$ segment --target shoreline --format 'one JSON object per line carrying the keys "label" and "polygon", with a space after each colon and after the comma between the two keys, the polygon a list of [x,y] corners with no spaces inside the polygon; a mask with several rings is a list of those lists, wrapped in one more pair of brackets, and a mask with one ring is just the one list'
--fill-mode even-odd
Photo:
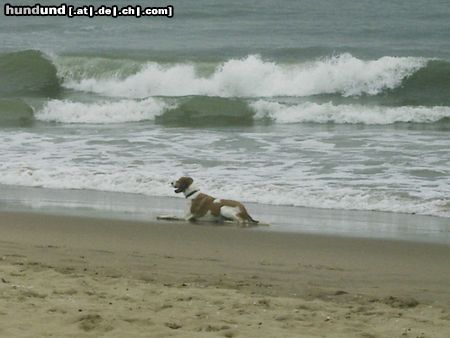
{"label": "shoreline", "polygon": [[[63,335],[69,337],[129,336],[176,337],[256,336],[261,337],[387,337],[406,336],[446,337],[450,316],[450,276],[447,259],[450,253],[450,246],[439,244],[265,231],[232,227],[116,220],[23,213],[0,212],[0,271],[3,279],[0,285],[0,292],[5,300],[0,308],[0,334],[12,337],[30,336],[30,329],[35,336]],[[23,315],[29,319],[25,325]]]}
{"label": "shoreline", "polygon": [[[450,244],[450,228],[449,219],[440,217],[377,211],[330,209],[321,209],[304,207],[267,205],[245,202],[251,214],[264,223],[268,223],[273,226],[256,228],[262,231],[269,231],[325,235],[360,238],[373,238]],[[25,212],[71,216],[80,216],[135,221],[156,221],[156,217],[160,215],[171,215],[181,217],[185,206],[185,199],[178,197],[158,197],[135,194],[86,190],[54,189],[0,185],[3,194],[0,198],[0,212]]]}

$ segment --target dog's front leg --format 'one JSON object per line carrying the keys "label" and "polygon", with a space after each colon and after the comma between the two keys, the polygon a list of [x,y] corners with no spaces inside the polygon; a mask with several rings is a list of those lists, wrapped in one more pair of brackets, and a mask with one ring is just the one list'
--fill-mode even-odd
{"label": "dog's front leg", "polygon": [[195,222],[195,216],[193,214],[189,213],[187,215],[186,213],[185,219],[186,221],[191,222]]}

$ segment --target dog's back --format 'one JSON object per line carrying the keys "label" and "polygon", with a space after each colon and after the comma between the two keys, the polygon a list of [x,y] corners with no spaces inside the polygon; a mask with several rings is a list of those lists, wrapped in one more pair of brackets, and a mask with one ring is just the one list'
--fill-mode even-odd
{"label": "dog's back", "polygon": [[220,217],[241,222],[258,223],[258,221],[254,220],[249,214],[243,204],[239,202],[234,200],[224,199],[216,199],[204,193],[200,193],[192,202],[191,207],[191,213],[197,218],[203,217],[209,213],[213,216],[218,218]]}

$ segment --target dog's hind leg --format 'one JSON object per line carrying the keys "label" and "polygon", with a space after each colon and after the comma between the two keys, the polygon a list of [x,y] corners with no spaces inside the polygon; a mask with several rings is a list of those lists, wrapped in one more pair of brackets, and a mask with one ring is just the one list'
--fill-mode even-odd
{"label": "dog's hind leg", "polygon": [[239,216],[240,212],[239,208],[235,207],[227,206],[222,206],[220,209],[220,213],[223,218],[234,221],[240,224],[244,224],[244,220]]}

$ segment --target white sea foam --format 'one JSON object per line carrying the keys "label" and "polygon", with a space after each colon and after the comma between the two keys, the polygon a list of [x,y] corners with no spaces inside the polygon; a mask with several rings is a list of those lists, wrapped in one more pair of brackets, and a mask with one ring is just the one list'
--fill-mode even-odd
{"label": "white sea foam", "polygon": [[344,54],[309,62],[294,64],[281,64],[264,60],[255,54],[242,59],[231,59],[217,66],[212,74],[205,76],[200,75],[196,65],[187,63],[167,65],[150,62],[136,73],[127,77],[113,75],[109,77],[86,77],[82,79],[67,77],[64,82],[64,86],[77,90],[97,93],[114,97],[141,98],[158,95],[164,96],[202,95],[228,97],[262,97],[285,96],[305,96],[328,93],[339,93],[345,96],[368,94],[372,95],[377,94],[386,89],[391,89],[400,85],[402,80],[426,65],[428,59],[413,57],[383,57],[376,60],[365,61],[348,54]]}
{"label": "white sea foam", "polygon": [[[429,107],[404,106],[400,107],[371,106],[355,104],[351,105],[335,105],[330,102],[321,104],[310,102],[290,105],[264,100],[258,100],[248,104],[255,113],[254,119],[269,119],[276,123],[321,123],[354,124],[384,125],[399,122],[428,123],[436,122],[444,118],[450,118],[450,107],[441,106]],[[36,112],[35,116],[38,120],[65,123],[98,123],[102,124],[132,122],[151,120],[175,106],[174,102],[170,104],[160,99],[148,98],[141,100],[125,99],[118,101],[103,101],[92,103],[75,102],[66,100],[51,100],[40,110]]]}
{"label": "white sea foam", "polygon": [[[0,184],[66,189],[92,189],[104,191],[135,193],[153,196],[174,196],[170,181],[184,174],[194,176],[202,190],[216,197],[271,204],[341,209],[377,210],[436,215],[450,218],[448,156],[449,141],[438,135],[425,136],[411,132],[404,134],[365,130],[355,130],[342,141],[341,136],[326,132],[303,133],[294,128],[284,136],[250,132],[232,136],[221,131],[204,133],[201,137],[175,128],[162,131],[158,128],[149,128],[139,131],[116,128],[100,135],[97,129],[86,129],[83,134],[71,133],[1,131],[0,136],[0,151],[4,159],[0,164]],[[245,147],[255,147],[264,151],[252,153]],[[230,138],[240,143],[238,149]],[[347,145],[353,139],[358,140],[353,144]]]}
{"label": "white sea foam", "polygon": [[[217,178],[205,177],[198,172],[194,175],[201,183],[202,190],[215,196],[272,205],[286,205],[319,208],[354,210],[372,210],[430,215],[445,217],[450,217],[449,200],[444,198],[435,198],[431,199],[404,197],[395,194],[391,191],[375,191],[348,187],[331,189],[324,186],[320,187],[309,186],[303,187],[285,186],[271,183],[259,184],[240,181],[236,182],[229,180],[217,182]],[[168,170],[164,173],[155,174],[130,170],[126,172],[118,170],[100,173],[94,173],[87,168],[72,168],[66,167],[51,170],[47,168],[25,168],[15,172],[7,171],[0,179],[0,183],[20,186],[41,187],[57,189],[93,189],[103,191],[133,193],[155,196],[163,196],[174,197],[173,191],[168,184],[168,180],[180,176],[173,170]]]}
{"label": "white sea foam", "polygon": [[152,120],[156,115],[160,115],[168,108],[167,104],[160,100],[152,98],[148,98],[143,100],[123,100],[115,102],[104,101],[93,103],[88,103],[74,102],[66,100],[50,100],[41,110],[36,113],[35,117],[39,120],[66,123],[113,123],[134,122],[148,120]]}
{"label": "white sea foam", "polygon": [[400,122],[429,123],[435,122],[450,117],[450,107],[441,106],[429,107],[421,107],[409,106],[393,107],[356,105],[333,105],[331,102],[322,104],[313,103],[309,102],[296,105],[289,105],[262,100],[259,100],[250,104],[256,113],[255,118],[268,118],[278,123],[321,123],[354,124],[358,123],[365,124],[382,125]]}

